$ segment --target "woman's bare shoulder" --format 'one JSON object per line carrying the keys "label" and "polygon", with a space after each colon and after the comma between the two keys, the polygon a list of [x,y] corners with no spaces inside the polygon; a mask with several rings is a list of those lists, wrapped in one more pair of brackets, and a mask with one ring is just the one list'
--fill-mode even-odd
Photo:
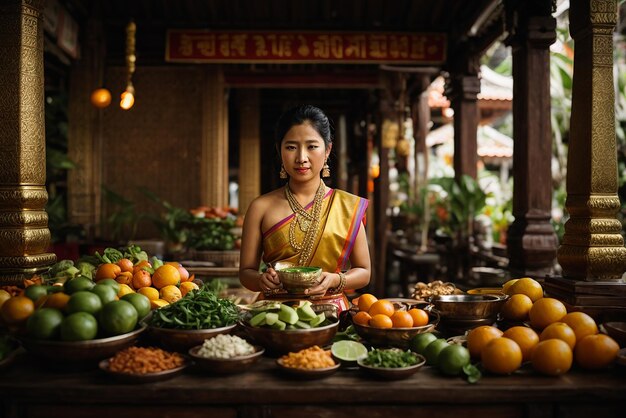
{"label": "woman's bare shoulder", "polygon": [[275,205],[280,201],[285,200],[284,195],[283,189],[281,188],[270,192],[263,195],[259,196],[252,201],[248,210],[259,211],[263,212],[267,209]]}

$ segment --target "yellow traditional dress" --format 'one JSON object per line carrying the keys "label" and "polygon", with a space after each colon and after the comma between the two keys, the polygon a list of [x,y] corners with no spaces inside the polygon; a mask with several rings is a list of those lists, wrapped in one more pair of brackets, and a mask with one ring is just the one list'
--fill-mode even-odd
{"label": "yellow traditional dress", "polygon": [[[349,258],[355,243],[361,223],[365,223],[365,215],[369,202],[368,200],[341,190],[329,189],[324,197],[319,225],[315,238],[313,250],[308,260],[300,260],[300,251],[295,250],[289,242],[289,231],[291,224],[294,220],[296,214],[292,214],[274,225],[263,234],[263,261],[267,264],[289,264],[321,267],[323,271],[337,273],[349,269]],[[325,295],[316,300],[337,305],[340,311],[345,310],[349,308],[346,296],[342,293],[334,295]],[[302,242],[304,234],[297,226],[294,230],[297,242]],[[281,293],[267,297],[284,299],[286,295]],[[313,206],[312,202],[303,209],[310,211]]]}

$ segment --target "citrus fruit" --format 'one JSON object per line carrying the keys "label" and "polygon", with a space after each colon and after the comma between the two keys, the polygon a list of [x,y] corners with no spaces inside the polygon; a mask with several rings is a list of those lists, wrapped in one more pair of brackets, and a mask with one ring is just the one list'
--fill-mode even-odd
{"label": "citrus fruit", "polygon": [[97,282],[103,279],[109,278],[114,279],[121,273],[121,269],[118,265],[111,263],[104,263],[99,266],[96,272],[95,279],[93,279]]}
{"label": "citrus fruit", "polygon": [[64,317],[60,310],[49,308],[43,308],[38,310],[28,318],[26,326],[27,335],[35,339],[44,339],[42,340],[55,339],[60,333],[60,328]]}
{"label": "citrus fruit", "polygon": [[47,295],[48,291],[46,286],[42,285],[32,285],[25,288],[23,295],[35,302],[41,297]]}
{"label": "citrus fruit", "polygon": [[177,286],[173,285],[168,285],[161,288],[159,292],[160,298],[165,300],[170,303],[172,303],[182,298],[182,294],[180,290]]}
{"label": "citrus fruit", "polygon": [[179,262],[166,262],[165,264],[171,265],[177,268],[180,274],[180,279],[181,283],[183,282],[187,282],[189,279],[189,275],[190,277],[188,270],[182,266]]}
{"label": "citrus fruit", "polygon": [[369,310],[372,305],[372,304],[378,300],[375,296],[371,294],[366,293],[359,296],[358,301],[358,307],[360,311],[365,311],[365,312],[369,311]]}
{"label": "citrus fruit", "polygon": [[538,335],[532,328],[524,326],[515,326],[506,330],[502,336],[510,339],[516,342],[522,351],[522,362],[529,361],[531,357],[532,351],[539,342],[540,340]]}
{"label": "citrus fruit", "polygon": [[609,336],[603,334],[587,335],[578,342],[575,348],[574,354],[577,364],[586,369],[593,370],[605,368],[613,362],[617,356],[619,349],[619,345]]}
{"label": "citrus fruit", "polygon": [[370,322],[371,317],[368,312],[362,311],[358,311],[352,318],[353,323],[366,326],[369,325],[369,320]]}
{"label": "citrus fruit", "polygon": [[424,350],[423,354],[426,359],[428,364],[434,366],[438,366],[438,360],[440,353],[444,349],[451,345],[447,343],[445,339],[436,339],[426,346]]}
{"label": "citrus fruit", "polygon": [[146,296],[139,293],[130,293],[122,296],[121,300],[126,301],[132,304],[135,308],[137,312],[138,316],[138,320],[142,319],[149,313],[151,309],[150,300]]}
{"label": "citrus fruit", "polygon": [[3,305],[5,301],[11,298],[11,294],[5,290],[4,289],[0,289],[0,309],[2,305]]}
{"label": "citrus fruit", "polygon": [[151,299],[151,308],[153,309],[157,309],[168,305],[170,304],[166,301],[162,299]]}
{"label": "citrus fruit", "polygon": [[510,321],[523,321],[527,319],[530,310],[533,304],[532,300],[527,296],[523,294],[515,294],[510,297],[505,303],[501,311],[503,318]]}
{"label": "citrus fruit", "polygon": [[44,303],[43,303],[42,307],[59,309],[60,310],[64,310],[71,296],[63,292],[54,293],[48,296]]}
{"label": "citrus fruit", "polygon": [[98,295],[94,293],[87,291],[80,291],[71,295],[66,307],[66,311],[70,314],[77,312],[86,312],[95,315],[102,309],[103,303]]}
{"label": "citrus fruit", "polygon": [[538,282],[531,278],[526,277],[518,280],[514,283],[508,288],[506,293],[510,295],[523,294],[527,296],[534,302],[543,297],[543,288]]}
{"label": "citrus fruit", "polygon": [[115,279],[116,282],[120,284],[124,284],[128,285],[132,284],[133,278],[133,273],[131,272],[121,272]]}
{"label": "citrus fruit", "polygon": [[382,314],[375,314],[377,315],[373,315],[369,322],[370,327],[381,328],[391,328],[393,327],[393,323],[390,317],[386,315]]}
{"label": "citrus fruit", "polygon": [[392,322],[394,328],[408,328],[413,327],[413,319],[409,312],[405,311],[396,311],[391,317]]}
{"label": "citrus fruit", "polygon": [[556,376],[566,373],[571,368],[573,355],[570,347],[565,341],[558,339],[548,339],[538,343],[532,353],[531,360],[533,368],[537,371],[545,375]]}
{"label": "citrus fruit", "polygon": [[161,266],[156,270],[152,276],[152,284],[158,289],[162,288],[169,285],[177,285],[180,281],[180,274],[177,268],[171,265],[166,264]]}
{"label": "citrus fruit", "polygon": [[138,318],[138,313],[134,306],[130,302],[123,300],[109,302],[103,307],[100,316],[100,323],[105,332],[109,335],[118,335],[130,332],[135,328]]}
{"label": "citrus fruit", "polygon": [[64,289],[65,293],[70,294],[70,295],[76,292],[81,291],[90,290],[95,284],[93,281],[86,277],[81,276],[68,281],[64,285]]}
{"label": "citrus fruit", "polygon": [[561,320],[561,322],[565,323],[573,329],[576,336],[577,341],[582,340],[585,336],[598,334],[598,328],[596,323],[594,319],[590,316],[582,312],[571,312],[564,316]]}
{"label": "citrus fruit", "polygon": [[120,290],[120,283],[113,279],[103,279],[98,282],[98,284],[112,286],[115,290],[117,294]]}
{"label": "citrus fruit", "polygon": [[17,325],[27,320],[33,313],[35,309],[34,302],[29,298],[25,296],[15,296],[5,301],[0,312],[4,320],[7,325]]}
{"label": "citrus fruit", "polygon": [[190,282],[182,282],[179,287],[182,295],[183,297],[190,291],[199,289],[199,287],[196,283]]}
{"label": "citrus fruit", "polygon": [[98,324],[94,316],[86,312],[76,312],[64,318],[61,324],[61,339],[64,341],[81,341],[94,339],[96,337],[98,330]]}
{"label": "citrus fruit", "polygon": [[103,305],[105,305],[112,301],[116,300],[117,293],[113,287],[105,284],[96,284],[91,290],[92,293],[97,295],[101,300]]}
{"label": "citrus fruit", "polygon": [[413,327],[418,327],[427,325],[429,322],[429,317],[427,312],[421,309],[415,308],[411,308],[408,312],[411,316],[413,320]]}
{"label": "citrus fruit", "polygon": [[159,292],[156,288],[150,287],[143,287],[139,289],[138,288],[137,292],[144,295],[144,296],[148,297],[149,300],[154,300],[159,299]]}
{"label": "citrus fruit", "polygon": [[410,341],[409,344],[410,350],[414,352],[419,354],[423,354],[426,347],[432,342],[438,338],[432,333],[423,333],[415,335]]}
{"label": "citrus fruit", "polygon": [[368,311],[369,314],[373,317],[378,314],[386,315],[386,316],[390,317],[394,314],[395,310],[393,303],[387,300],[378,300],[373,303]]}
{"label": "citrus fruit", "polygon": [[358,342],[349,340],[342,340],[336,342],[332,344],[331,349],[331,354],[338,359],[343,361],[350,362],[354,362],[360,359],[367,357],[368,351],[366,347],[362,344]]}
{"label": "citrus fruit", "polygon": [[147,271],[139,269],[133,274],[132,281],[132,288],[138,289],[143,287],[147,287],[152,285],[152,279],[150,275]]}
{"label": "citrus fruit", "polygon": [[529,312],[530,323],[532,327],[539,330],[543,329],[552,323],[561,321],[561,320],[567,313],[565,305],[557,299],[551,298],[541,298],[535,302]]}
{"label": "citrus fruit", "polygon": [[518,344],[509,338],[501,337],[490,340],[482,351],[481,360],[484,368],[489,371],[496,374],[508,374],[512,373],[520,367],[522,362],[522,351]]}
{"label": "citrus fruit", "polygon": [[121,259],[116,263],[120,268],[122,272],[130,272],[132,273],[134,266],[131,260],[124,258],[122,259]]}
{"label": "citrus fruit", "polygon": [[468,350],[461,345],[455,344],[450,344],[449,346],[444,348],[440,353],[438,357],[438,364],[439,370],[445,374],[455,376],[460,374],[465,366],[470,363],[470,355]]}
{"label": "citrus fruit", "polygon": [[123,296],[131,293],[135,293],[135,292],[129,285],[125,284],[121,284],[120,287],[120,289],[117,294],[118,298],[124,297]]}
{"label": "citrus fruit", "polygon": [[141,260],[134,265],[133,269],[133,273],[134,273],[144,268],[152,268],[152,265],[146,260]]}
{"label": "citrus fruit", "polygon": [[490,340],[503,336],[503,332],[496,327],[486,325],[484,326],[480,326],[471,330],[467,336],[467,347],[472,358],[480,359],[482,350]]}
{"label": "citrus fruit", "polygon": [[541,332],[540,337],[541,341],[549,339],[559,339],[565,341],[570,347],[573,350],[576,344],[576,336],[573,330],[566,324],[562,322],[556,322],[549,325]]}
{"label": "citrus fruit", "polygon": [[511,279],[503,284],[502,289],[502,291],[506,294],[508,294],[508,290],[513,284],[519,280],[520,279]]}

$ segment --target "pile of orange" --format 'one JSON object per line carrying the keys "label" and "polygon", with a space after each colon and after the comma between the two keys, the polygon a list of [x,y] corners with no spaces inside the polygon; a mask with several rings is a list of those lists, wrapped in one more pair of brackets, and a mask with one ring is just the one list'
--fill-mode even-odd
{"label": "pile of orange", "polygon": [[421,309],[415,308],[407,310],[397,310],[391,301],[382,299],[380,300],[373,295],[369,294],[362,294],[356,303],[359,310],[352,318],[354,323],[379,328],[407,328],[423,326],[428,324],[429,320],[428,313]]}

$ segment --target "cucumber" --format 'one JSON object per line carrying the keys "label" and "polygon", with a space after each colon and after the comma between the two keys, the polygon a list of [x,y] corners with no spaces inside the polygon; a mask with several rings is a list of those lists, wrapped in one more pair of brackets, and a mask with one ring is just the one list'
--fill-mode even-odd
{"label": "cucumber", "polygon": [[311,306],[310,302],[308,305],[304,305],[296,309],[298,316],[301,321],[310,321],[318,316],[316,314],[311,307]]}
{"label": "cucumber", "polygon": [[265,320],[266,318],[267,312],[261,312],[253,316],[250,320],[250,325],[253,327],[258,327],[265,324]]}
{"label": "cucumber", "polygon": [[316,327],[326,320],[324,312],[323,312],[319,314],[313,319],[309,323],[311,327]]}
{"label": "cucumber", "polygon": [[266,324],[271,326],[272,325],[278,321],[279,319],[278,313],[271,312],[267,312],[265,318],[265,320]]}
{"label": "cucumber", "polygon": [[295,309],[294,309],[287,305],[283,304],[280,305],[279,319],[284,322],[290,324],[295,324],[299,319],[298,315]]}
{"label": "cucumber", "polygon": [[307,323],[299,320],[294,324],[296,328],[301,329],[308,329],[312,327]]}
{"label": "cucumber", "polygon": [[278,319],[270,326],[272,329],[281,330],[285,330],[285,329],[287,326],[287,324],[279,319]]}

